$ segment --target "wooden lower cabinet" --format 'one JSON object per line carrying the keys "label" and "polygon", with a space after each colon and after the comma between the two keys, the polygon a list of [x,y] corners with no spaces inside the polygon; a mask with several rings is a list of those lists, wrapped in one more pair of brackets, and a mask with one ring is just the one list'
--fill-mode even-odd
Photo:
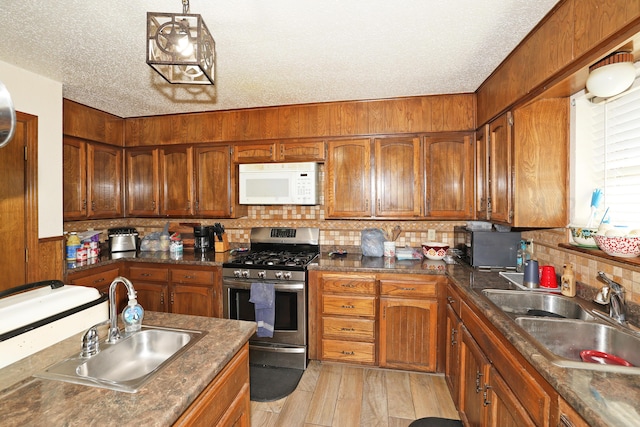
{"label": "wooden lower cabinet", "polygon": [[[66,283],[70,285],[84,286],[93,287],[103,294],[108,295],[110,285],[115,278],[122,275],[120,264],[112,264],[104,266],[99,266],[91,269],[67,274]],[[127,294],[124,286],[119,285],[116,289],[116,296],[118,311],[124,309],[127,299]]]}
{"label": "wooden lower cabinet", "polygon": [[478,427],[487,425],[486,420],[486,414],[484,408],[485,401],[483,400],[484,386],[489,374],[490,363],[466,328],[462,327],[461,331],[460,374],[461,381],[460,390],[459,408],[461,416],[467,425],[471,427]]}
{"label": "wooden lower cabinet", "polygon": [[131,263],[128,267],[128,277],[133,283],[138,295],[137,300],[146,310],[214,317],[218,314],[215,285],[216,271],[199,269],[194,270],[183,267],[177,268],[139,263]]}
{"label": "wooden lower cabinet", "polygon": [[444,370],[445,374],[445,378],[455,405],[459,407],[459,394],[461,381],[460,376],[460,348],[461,322],[448,297],[446,309],[446,321],[445,362]]}
{"label": "wooden lower cabinet", "polygon": [[484,387],[483,403],[487,410],[487,425],[491,427],[535,427],[536,425],[530,417],[527,412],[514,393],[497,371],[492,366],[489,371],[488,383]]}
{"label": "wooden lower cabinet", "polygon": [[242,348],[196,399],[174,424],[174,426],[194,426],[241,427],[250,427],[250,394],[249,371],[248,343]]}
{"label": "wooden lower cabinet", "polygon": [[589,427],[589,425],[568,403],[563,399],[559,396],[558,407],[559,405],[558,427]]}
{"label": "wooden lower cabinet", "polygon": [[378,274],[380,296],[379,337],[378,343],[379,365],[385,367],[431,372],[435,372],[438,367],[438,344],[440,331],[439,324],[439,305],[438,296],[443,293],[446,283],[444,277],[436,276],[396,275]]}

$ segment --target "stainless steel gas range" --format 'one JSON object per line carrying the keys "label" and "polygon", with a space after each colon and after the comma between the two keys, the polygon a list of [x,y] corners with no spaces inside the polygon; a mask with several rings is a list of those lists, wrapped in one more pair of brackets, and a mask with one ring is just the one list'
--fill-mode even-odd
{"label": "stainless steel gas range", "polygon": [[319,257],[319,228],[282,228],[258,227],[251,230],[249,251],[238,252],[223,265],[223,313],[225,318],[250,321],[255,321],[255,305],[250,301],[251,283],[273,283],[275,290],[275,317],[273,337],[258,337],[256,333],[250,340],[250,364],[306,369],[307,360],[307,266]]}

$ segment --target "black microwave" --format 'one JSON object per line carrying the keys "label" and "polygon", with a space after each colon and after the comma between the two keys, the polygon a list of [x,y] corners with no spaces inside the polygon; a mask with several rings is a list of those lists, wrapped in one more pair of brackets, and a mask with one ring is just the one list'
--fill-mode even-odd
{"label": "black microwave", "polygon": [[459,255],[463,261],[474,267],[487,268],[516,268],[517,251],[521,240],[521,233],[512,231],[506,232],[500,232],[493,230],[470,230],[462,226],[456,226],[454,229],[454,246],[458,251]]}

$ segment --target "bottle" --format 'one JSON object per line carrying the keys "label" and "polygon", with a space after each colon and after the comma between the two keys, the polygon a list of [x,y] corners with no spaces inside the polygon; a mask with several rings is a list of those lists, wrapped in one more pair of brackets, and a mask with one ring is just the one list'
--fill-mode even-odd
{"label": "bottle", "polygon": [[525,256],[525,252],[526,246],[525,242],[521,240],[520,243],[519,247],[517,251],[516,268],[516,272],[523,272],[524,270]]}
{"label": "bottle", "polygon": [[76,232],[70,232],[66,244],[66,261],[76,261],[77,251],[79,247],[80,249],[81,244],[80,240]]}
{"label": "bottle", "polygon": [[125,332],[138,332],[141,328],[144,315],[144,310],[141,305],[139,305],[136,298],[132,298],[128,300],[128,305],[124,309],[122,313],[122,319],[125,326]]}
{"label": "bottle", "polygon": [[571,297],[576,297],[576,288],[575,277],[572,266],[571,264],[565,264],[564,266],[563,273],[561,277],[561,293],[566,296]]}

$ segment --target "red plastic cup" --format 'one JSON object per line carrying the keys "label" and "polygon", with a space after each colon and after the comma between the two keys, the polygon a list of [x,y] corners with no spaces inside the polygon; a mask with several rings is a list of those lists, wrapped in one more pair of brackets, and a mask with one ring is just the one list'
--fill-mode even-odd
{"label": "red plastic cup", "polygon": [[540,287],[545,288],[558,288],[555,270],[554,266],[543,266],[541,275],[540,280]]}

